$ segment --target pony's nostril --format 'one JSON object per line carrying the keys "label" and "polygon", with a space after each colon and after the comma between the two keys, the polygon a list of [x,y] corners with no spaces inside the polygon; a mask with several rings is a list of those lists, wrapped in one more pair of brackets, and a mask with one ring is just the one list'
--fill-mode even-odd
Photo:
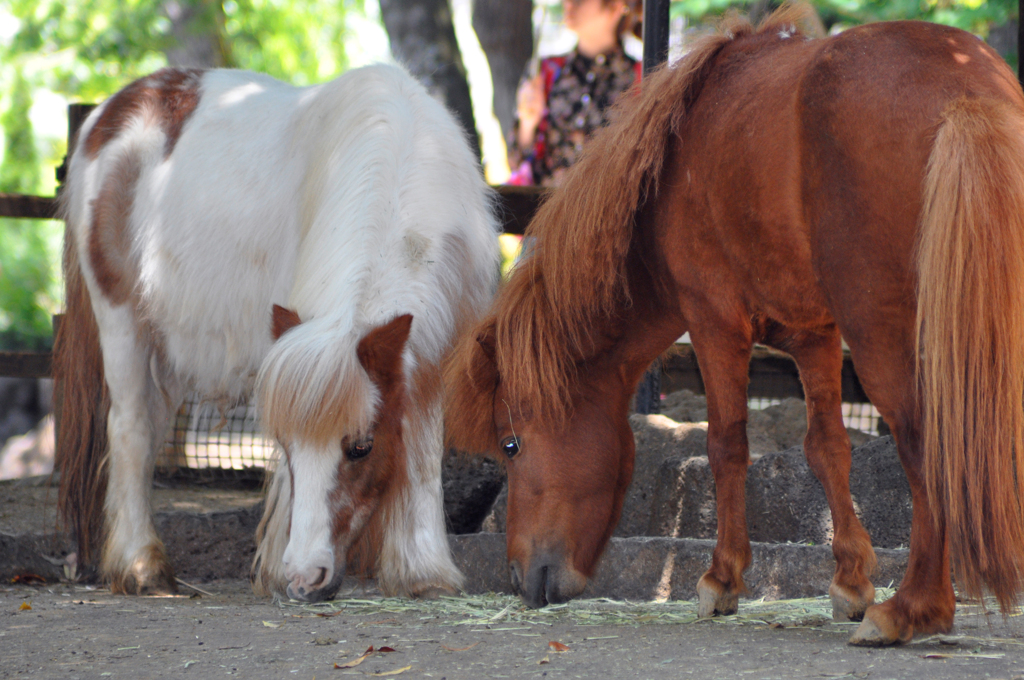
{"label": "pony's nostril", "polygon": [[327,570],[324,566],[319,569],[319,576],[315,583],[312,584],[311,588],[318,588],[323,586],[326,578]]}

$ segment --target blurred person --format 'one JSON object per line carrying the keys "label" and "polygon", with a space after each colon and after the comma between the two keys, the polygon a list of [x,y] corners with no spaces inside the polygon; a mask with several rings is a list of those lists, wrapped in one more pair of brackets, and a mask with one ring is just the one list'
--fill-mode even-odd
{"label": "blurred person", "polygon": [[563,23],[579,39],[576,48],[568,54],[541,59],[535,76],[525,78],[517,93],[517,116],[508,145],[511,176],[508,184],[557,186],[582,149],[584,141],[591,133],[605,123],[607,110],[619,95],[640,79],[641,64],[623,51],[622,37],[628,33],[639,36],[642,0],[563,0]]}

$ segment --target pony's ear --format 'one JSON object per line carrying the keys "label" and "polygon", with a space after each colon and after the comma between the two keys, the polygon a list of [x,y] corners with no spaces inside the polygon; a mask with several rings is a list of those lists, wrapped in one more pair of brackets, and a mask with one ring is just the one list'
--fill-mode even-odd
{"label": "pony's ear", "polygon": [[410,334],[413,317],[410,313],[398,317],[387,323],[373,328],[361,339],[357,347],[357,357],[372,379],[380,385],[388,384],[397,378],[401,379],[402,367],[402,352]]}
{"label": "pony's ear", "polygon": [[272,312],[272,336],[275,341],[279,339],[284,333],[301,323],[301,319],[296,311],[274,304]]}
{"label": "pony's ear", "polygon": [[463,336],[452,350],[444,369],[444,376],[446,392],[445,412],[445,431],[448,446],[465,452],[488,453],[494,450],[496,445],[494,425],[493,400],[500,378],[494,358],[495,338],[494,323],[493,319],[480,325],[476,333]]}

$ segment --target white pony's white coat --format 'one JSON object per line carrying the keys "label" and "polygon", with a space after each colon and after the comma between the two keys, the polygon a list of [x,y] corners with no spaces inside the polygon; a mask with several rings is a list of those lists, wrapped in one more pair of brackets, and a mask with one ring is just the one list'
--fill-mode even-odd
{"label": "white pony's white coat", "polygon": [[[406,313],[414,318],[402,359],[411,400],[418,369],[440,365],[457,330],[482,311],[492,295],[497,267],[496,229],[489,192],[460,129],[445,109],[399,67],[375,66],[352,71],[329,83],[300,90],[256,73],[212,69],[198,77],[198,102],[168,155],[168,136],[157,114],[143,106],[93,157],[84,150],[85,141],[105,111],[101,105],[84,124],[70,166],[64,208],[98,324],[112,406],[109,418],[111,479],[106,504],[107,539],[102,569],[115,576],[131,568],[149,546],[159,544],[149,515],[148,490],[153,451],[166,431],[168,416],[187,388],[224,403],[244,399],[256,382],[270,433],[288,444],[292,475],[323,475],[336,468],[342,439],[370,431],[379,403],[378,390],[356,356],[356,345],[370,330]],[[380,560],[381,584],[391,592],[414,593],[429,587],[457,587],[461,578],[451,561],[444,532],[440,478],[442,446],[440,395],[426,390],[431,402],[407,410],[404,423],[408,483],[389,510]],[[270,489],[259,554],[258,584],[279,591],[292,577],[284,573],[286,552],[293,572],[320,568],[331,540],[322,510],[335,482],[319,478],[295,487],[315,489],[292,508],[289,472],[283,464]],[[131,261],[137,274],[130,301],[119,302],[104,294],[89,248],[96,199],[128,161],[137,169],[128,217]],[[274,343],[269,330],[274,303],[295,310],[302,321]],[[321,422],[328,406],[332,422]]]}

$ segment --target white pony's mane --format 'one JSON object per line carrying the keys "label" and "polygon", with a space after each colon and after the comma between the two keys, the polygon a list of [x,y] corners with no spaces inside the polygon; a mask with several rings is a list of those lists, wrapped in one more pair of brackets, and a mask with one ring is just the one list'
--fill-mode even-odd
{"label": "white pony's mane", "polygon": [[[477,226],[493,222],[483,184],[472,174],[477,165],[464,143],[451,143],[464,135],[444,109],[417,82],[393,67],[362,68],[304,93],[294,124],[296,147],[308,150],[300,192],[302,207],[296,277],[287,303],[304,322],[276,342],[264,361],[256,384],[259,403],[268,432],[289,432],[320,444],[338,435],[338,423],[346,423],[349,435],[367,430],[377,405],[376,389],[356,360],[356,345],[367,332],[401,314],[414,313],[414,322],[404,357],[407,379],[419,365],[440,363],[466,313],[480,312],[493,291],[494,263],[487,257],[467,258],[467,253],[494,252],[493,231],[488,234]],[[453,186],[464,189],[458,200],[451,200]],[[465,190],[479,194],[467,201]]]}

